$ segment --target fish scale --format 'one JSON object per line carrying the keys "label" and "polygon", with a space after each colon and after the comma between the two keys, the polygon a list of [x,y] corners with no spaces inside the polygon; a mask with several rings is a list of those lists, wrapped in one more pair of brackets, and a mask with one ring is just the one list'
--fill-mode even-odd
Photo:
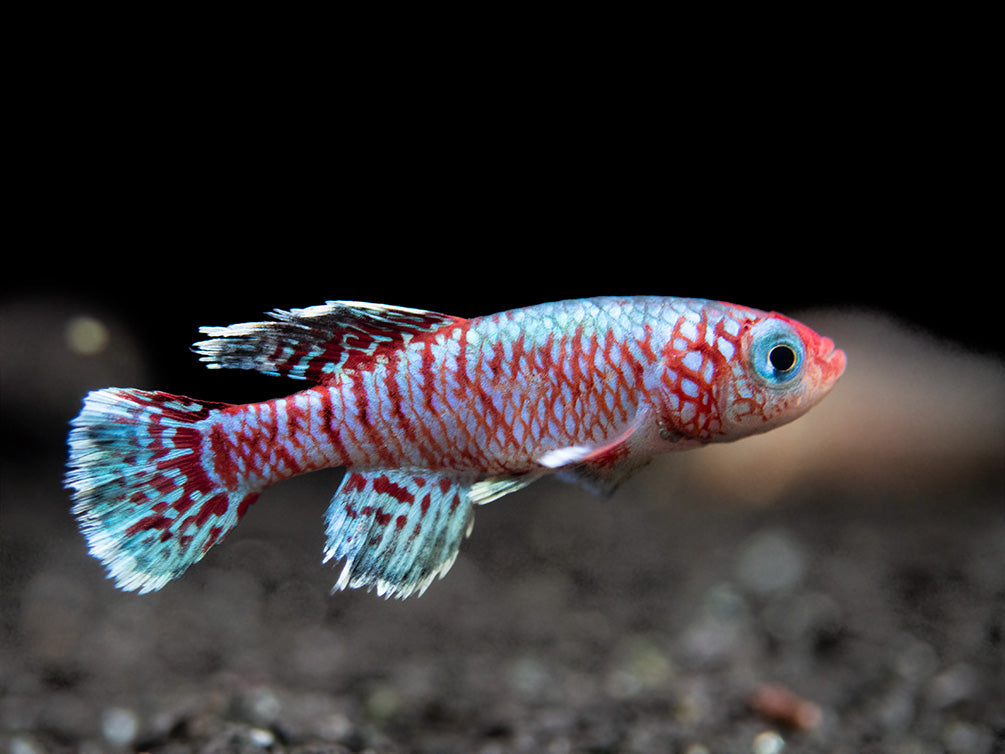
{"label": "fish scale", "polygon": [[473,506],[500,498],[552,473],[607,493],[656,454],[759,433],[798,417],[823,397],[844,370],[845,356],[827,339],[785,316],[719,302],[665,297],[608,297],[551,303],[470,319],[401,307],[342,301],[296,310],[274,310],[267,321],[201,329],[209,338],[194,346],[209,368],[241,368],[316,383],[288,397],[244,405],[209,403],[158,392],[112,388],[91,392],[71,426],[66,484],[88,546],[122,588],[150,592],[175,579],[232,529],[262,490],[288,477],[326,467],[348,468],[327,509],[324,559],[344,562],[336,587],[366,587],[388,597],[420,593],[448,570],[473,523]]}

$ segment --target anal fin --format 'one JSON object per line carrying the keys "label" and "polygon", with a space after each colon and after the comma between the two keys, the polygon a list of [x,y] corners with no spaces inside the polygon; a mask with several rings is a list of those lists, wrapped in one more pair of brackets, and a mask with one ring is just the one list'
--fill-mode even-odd
{"label": "anal fin", "polygon": [[473,525],[473,508],[469,493],[472,479],[432,473],[403,470],[353,471],[349,470],[332,500],[327,513],[325,560],[346,560],[335,589],[366,587],[382,596],[404,598],[412,594],[421,594],[435,578],[443,576],[453,564],[462,541],[469,535]]}

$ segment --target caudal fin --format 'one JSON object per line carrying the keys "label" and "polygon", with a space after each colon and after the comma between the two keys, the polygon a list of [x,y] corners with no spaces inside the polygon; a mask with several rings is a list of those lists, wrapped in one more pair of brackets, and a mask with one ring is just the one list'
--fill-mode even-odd
{"label": "caudal fin", "polygon": [[74,500],[73,510],[93,556],[102,561],[119,588],[144,592],[158,590],[204,556],[207,550],[233,528],[259,491],[231,484],[230,489],[216,477],[212,470],[213,452],[209,431],[213,412],[229,408],[227,404],[201,402],[165,393],[111,388],[91,392],[85,399],[82,410],[70,425],[68,470],[64,481]]}

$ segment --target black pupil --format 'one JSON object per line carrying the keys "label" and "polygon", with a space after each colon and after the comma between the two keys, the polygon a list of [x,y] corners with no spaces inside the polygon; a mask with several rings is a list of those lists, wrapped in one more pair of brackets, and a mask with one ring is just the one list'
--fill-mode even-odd
{"label": "black pupil", "polygon": [[787,372],[794,366],[796,359],[795,353],[791,347],[784,345],[778,345],[771,349],[768,355],[769,362],[776,371],[781,372]]}

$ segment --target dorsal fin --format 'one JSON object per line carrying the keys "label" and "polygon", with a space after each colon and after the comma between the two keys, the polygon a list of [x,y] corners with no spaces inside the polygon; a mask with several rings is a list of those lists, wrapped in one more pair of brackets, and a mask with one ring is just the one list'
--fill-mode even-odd
{"label": "dorsal fin", "polygon": [[275,310],[269,313],[274,321],[244,323],[221,327],[202,327],[199,331],[212,339],[194,343],[194,348],[209,368],[235,368],[255,370],[269,375],[290,377],[324,383],[331,375],[344,369],[369,369],[375,363],[377,356],[395,351],[405,345],[411,338],[464,322],[462,318],[417,309],[348,301],[330,301],[323,305],[287,311]]}

